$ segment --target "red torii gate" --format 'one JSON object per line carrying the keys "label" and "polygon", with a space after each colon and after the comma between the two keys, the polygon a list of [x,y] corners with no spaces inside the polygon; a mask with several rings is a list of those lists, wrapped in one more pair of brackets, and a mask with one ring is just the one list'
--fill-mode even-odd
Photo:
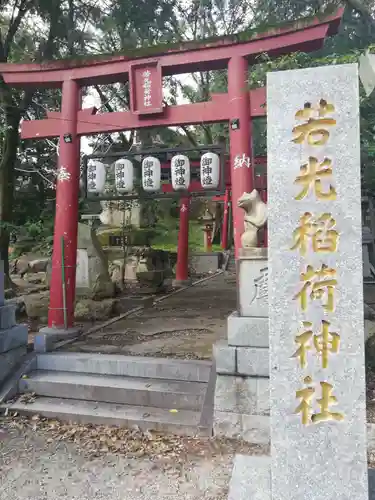
{"label": "red torii gate", "polygon": [[[74,314],[79,182],[80,173],[79,162],[80,136],[159,126],[172,126],[230,121],[230,150],[233,223],[236,255],[240,247],[243,228],[243,216],[235,201],[245,192],[253,189],[253,174],[248,162],[241,163],[240,158],[253,160],[251,125],[252,118],[264,115],[265,88],[248,91],[247,75],[249,63],[254,63],[259,55],[266,52],[271,58],[297,51],[310,52],[321,48],[326,37],[337,32],[344,9],[339,9],[336,13],[310,20],[300,20],[295,23],[262,34],[250,35],[247,40],[241,40],[239,36],[221,38],[216,40],[179,44],[171,48],[151,47],[147,58],[142,51],[133,50],[132,57],[121,56],[94,58],[79,63],[72,61],[62,61],[39,64],[0,64],[0,71],[6,83],[14,87],[35,87],[62,88],[61,112],[49,112],[44,120],[22,122],[21,134],[23,139],[60,137],[60,150],[56,191],[56,211],[48,328],[44,333],[54,334],[53,338],[74,333]],[[202,71],[216,70],[228,68],[228,93],[211,95],[211,101],[177,106],[164,106],[162,98],[162,76]],[[131,111],[97,114],[95,109],[81,109],[81,98],[80,87],[97,84],[106,84],[128,80],[130,85]],[[61,270],[62,263],[60,243],[62,236],[65,240],[66,296],[67,325],[64,325],[64,307]]]}

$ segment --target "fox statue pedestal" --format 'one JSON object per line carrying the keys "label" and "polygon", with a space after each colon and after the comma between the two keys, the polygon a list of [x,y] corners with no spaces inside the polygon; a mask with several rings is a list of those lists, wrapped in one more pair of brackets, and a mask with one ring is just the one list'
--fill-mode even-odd
{"label": "fox statue pedestal", "polygon": [[255,247],[258,231],[267,222],[267,207],[260,198],[256,190],[251,193],[244,193],[237,203],[245,210],[244,224],[246,229],[242,236],[242,247],[237,263],[238,303],[237,310],[228,317],[227,330],[228,341],[214,345],[217,377],[215,392],[214,421],[214,431],[215,435],[241,439],[254,443],[265,444],[269,443],[269,349],[268,326],[268,272],[267,249]]}

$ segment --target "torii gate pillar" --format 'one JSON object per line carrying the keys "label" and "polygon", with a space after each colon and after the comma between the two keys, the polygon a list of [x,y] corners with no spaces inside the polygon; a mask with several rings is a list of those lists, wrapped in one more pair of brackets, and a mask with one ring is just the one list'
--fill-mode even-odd
{"label": "torii gate pillar", "polygon": [[189,275],[189,222],[190,200],[188,196],[183,196],[180,201],[180,221],[178,237],[177,259],[176,268],[176,278],[174,281],[174,286],[179,287],[190,284]]}
{"label": "torii gate pillar", "polygon": [[58,171],[56,187],[56,207],[51,281],[50,286],[50,301],[48,317],[48,327],[41,330],[39,335],[35,337],[35,350],[44,351],[49,349],[48,343],[56,341],[59,337],[59,328],[65,339],[70,334],[75,337],[79,329],[73,328],[74,322],[77,244],[80,166],[80,140],[77,134],[77,117],[81,104],[81,97],[80,88],[77,82],[73,80],[65,80],[62,85],[61,128],[59,147]]}
{"label": "torii gate pillar", "polygon": [[245,191],[250,193],[253,189],[252,146],[251,121],[250,104],[248,86],[248,60],[243,57],[237,56],[230,58],[228,66],[228,96],[231,115],[230,120],[230,149],[231,171],[232,205],[234,239],[235,253],[237,259],[241,244],[241,236],[244,229],[243,214],[243,210],[237,206],[237,201]]}

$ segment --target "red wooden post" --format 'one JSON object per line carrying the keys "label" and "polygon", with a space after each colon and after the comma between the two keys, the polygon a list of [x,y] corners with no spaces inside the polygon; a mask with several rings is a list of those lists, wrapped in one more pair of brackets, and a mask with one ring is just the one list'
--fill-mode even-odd
{"label": "red wooden post", "polygon": [[229,208],[229,188],[226,188],[225,192],[224,203],[223,223],[222,225],[221,246],[223,250],[227,250],[228,248],[228,230]]}
{"label": "red wooden post", "polygon": [[189,213],[190,197],[182,197],[180,201],[180,221],[178,237],[177,259],[176,270],[176,282],[183,283],[189,281],[188,272],[188,265],[189,243]]}
{"label": "red wooden post", "polygon": [[228,92],[230,111],[230,149],[231,171],[233,227],[234,235],[235,254],[237,258],[241,245],[241,236],[244,230],[243,215],[243,210],[237,206],[237,200],[241,197],[244,192],[251,192],[253,189],[253,169],[251,164],[252,152],[250,103],[247,83],[248,65],[247,58],[236,56],[229,59],[228,70]]}
{"label": "red wooden post", "polygon": [[73,327],[74,319],[75,288],[77,243],[78,209],[80,166],[80,140],[77,134],[77,113],[79,109],[80,91],[77,82],[73,80],[65,80],[62,86],[62,100],[60,125],[61,129],[60,138],[58,172],[56,188],[56,207],[54,241],[52,261],[52,273],[50,287],[50,302],[48,320],[48,328],[64,329],[63,293],[61,268],[62,264],[61,251],[61,239],[64,238],[65,256],[66,297],[67,319],[67,328]]}

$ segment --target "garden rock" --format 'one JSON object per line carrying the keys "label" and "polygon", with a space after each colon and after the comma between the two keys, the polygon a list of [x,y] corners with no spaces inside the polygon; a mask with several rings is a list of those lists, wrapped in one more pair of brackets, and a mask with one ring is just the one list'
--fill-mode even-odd
{"label": "garden rock", "polygon": [[30,262],[29,261],[29,266],[30,272],[35,273],[45,273],[47,270],[48,265],[51,259],[47,258],[40,258],[42,259],[37,259]]}
{"label": "garden rock", "polygon": [[45,292],[34,293],[24,296],[24,300],[26,312],[28,318],[33,319],[44,318],[48,317],[48,311],[50,295],[49,291],[43,291]]}
{"label": "garden rock", "polygon": [[105,299],[100,301],[96,301],[89,299],[84,299],[77,302],[75,308],[75,319],[78,321],[91,321],[104,320],[109,319],[113,314],[115,309],[116,299]]}

